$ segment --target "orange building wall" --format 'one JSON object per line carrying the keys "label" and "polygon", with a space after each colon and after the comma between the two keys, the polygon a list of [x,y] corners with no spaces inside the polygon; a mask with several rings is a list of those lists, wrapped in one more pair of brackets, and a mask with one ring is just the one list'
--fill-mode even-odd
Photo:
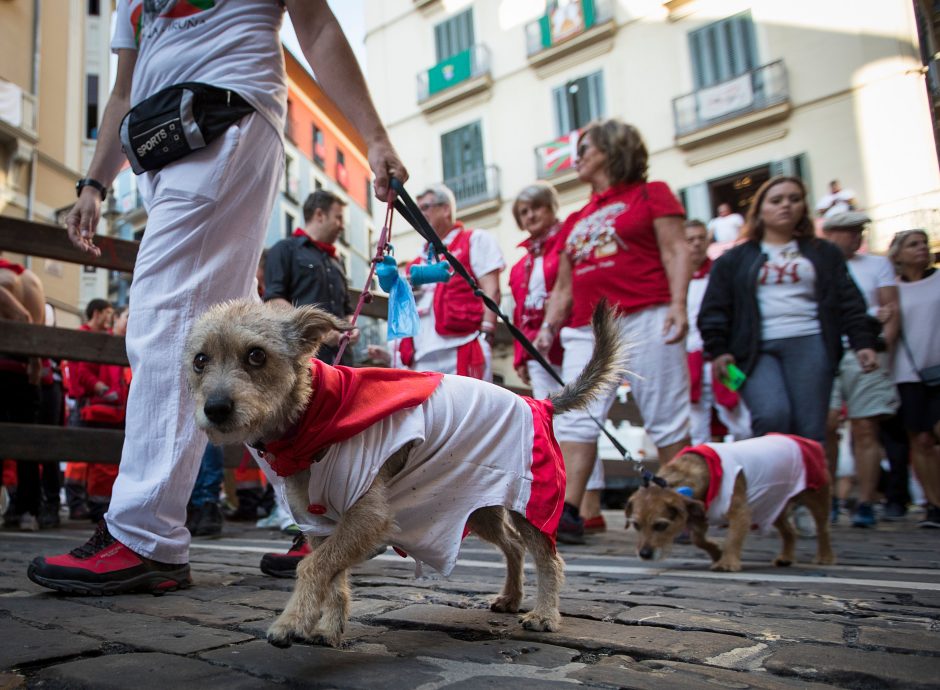
{"label": "orange building wall", "polygon": [[368,166],[367,148],[361,135],[325,94],[314,79],[289,51],[285,50],[285,61],[288,79],[289,121],[287,131],[291,140],[309,160],[313,161],[313,125],[318,126],[324,135],[324,174],[337,182],[337,150],[343,151],[348,179],[346,190],[352,200],[362,208],[367,208],[366,182],[371,179],[371,172]]}

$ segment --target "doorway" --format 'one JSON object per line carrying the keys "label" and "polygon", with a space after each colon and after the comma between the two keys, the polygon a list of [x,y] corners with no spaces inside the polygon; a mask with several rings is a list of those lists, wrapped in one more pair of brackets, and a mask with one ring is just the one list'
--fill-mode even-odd
{"label": "doorway", "polygon": [[709,196],[711,204],[711,212],[716,216],[718,206],[723,203],[727,203],[731,206],[732,212],[745,216],[753,198],[758,188],[771,177],[771,170],[770,165],[763,165],[750,169],[737,172],[732,175],[708,181]]}

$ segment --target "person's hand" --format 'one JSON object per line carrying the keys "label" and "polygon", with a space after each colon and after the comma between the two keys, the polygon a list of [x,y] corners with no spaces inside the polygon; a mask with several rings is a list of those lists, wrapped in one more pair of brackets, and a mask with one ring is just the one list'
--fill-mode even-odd
{"label": "person's hand", "polygon": [[113,403],[118,401],[118,394],[116,391],[110,390],[105,394],[100,396],[102,400],[109,403]]}
{"label": "person's hand", "polygon": [[32,317],[28,310],[7,290],[0,288],[0,319],[4,319],[21,323],[32,323]]}
{"label": "person's hand", "polygon": [[725,353],[712,360],[712,367],[719,381],[723,381],[728,379],[728,367],[736,361],[733,355],[729,353]]}
{"label": "person's hand", "polygon": [[361,334],[360,330],[358,328],[354,328],[348,332],[349,336],[348,341],[350,345],[354,345],[359,341]]}
{"label": "person's hand", "polygon": [[100,256],[101,252],[99,248],[95,246],[93,238],[100,218],[101,196],[97,189],[87,185],[82,190],[78,200],[69,212],[66,218],[66,223],[68,235],[73,245],[80,249],[96,256]]}
{"label": "person's hand", "polygon": [[548,328],[544,326],[539,331],[533,343],[537,350],[544,356],[546,357],[555,339],[555,334],[553,329]]}
{"label": "person's hand", "polygon": [[674,303],[670,305],[664,322],[662,334],[665,339],[665,344],[674,344],[684,340],[688,332],[688,319],[685,304]]}
{"label": "person's hand", "polygon": [[369,345],[367,348],[367,357],[382,366],[391,366],[391,354],[387,349],[377,345]]}
{"label": "person's hand", "polygon": [[866,374],[874,371],[879,367],[875,350],[870,348],[864,348],[856,351],[856,357],[862,369]]}
{"label": "person's hand", "polygon": [[520,379],[527,385],[531,385],[531,382],[527,365],[528,364],[524,363],[514,368]]}
{"label": "person's hand", "polygon": [[375,177],[373,185],[376,196],[380,201],[386,201],[389,190],[390,178],[395,176],[403,185],[407,180],[409,175],[393,146],[386,137],[370,144],[368,148],[369,165]]}

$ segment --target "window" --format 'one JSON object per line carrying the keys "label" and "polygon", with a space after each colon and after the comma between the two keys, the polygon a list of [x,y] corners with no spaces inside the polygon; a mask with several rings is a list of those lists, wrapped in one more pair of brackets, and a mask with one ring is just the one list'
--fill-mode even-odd
{"label": "window", "polygon": [[726,81],[756,68],[758,64],[753,23],[749,12],[745,12],[706,26],[689,34],[693,73],[696,90]]}
{"label": "window", "polygon": [[442,135],[441,140],[443,171],[445,182],[468,174],[481,171],[485,168],[483,153],[481,123],[478,121]]}
{"label": "window", "polygon": [[602,71],[598,71],[580,78],[569,81],[553,90],[553,96],[558,136],[562,136],[574,130],[581,128],[593,120],[602,117],[605,112]]}
{"label": "window", "polygon": [[88,74],[86,77],[86,92],[85,96],[86,100],[85,135],[86,139],[97,139],[98,127],[98,103],[99,105],[98,91],[99,77],[95,74]]}
{"label": "window", "polygon": [[89,16],[100,16],[100,4],[99,0],[88,0],[87,7],[87,12]]}
{"label": "window", "polygon": [[282,190],[290,199],[297,200],[299,192],[299,180],[297,172],[297,162],[293,155],[286,154],[285,159],[284,180]]}
{"label": "window", "polygon": [[434,27],[436,52],[436,62],[439,63],[472,47],[474,42],[472,7],[471,8],[438,24]]}
{"label": "window", "polygon": [[345,165],[345,156],[343,151],[337,148],[336,155],[336,182],[344,189],[348,189],[349,185],[348,172]]}
{"label": "window", "polygon": [[284,231],[283,233],[284,237],[290,237],[297,227],[296,217],[289,211],[285,211],[284,216]]}
{"label": "window", "polygon": [[314,163],[322,168],[325,166],[325,142],[323,130],[322,130],[316,125],[312,125],[312,159]]}

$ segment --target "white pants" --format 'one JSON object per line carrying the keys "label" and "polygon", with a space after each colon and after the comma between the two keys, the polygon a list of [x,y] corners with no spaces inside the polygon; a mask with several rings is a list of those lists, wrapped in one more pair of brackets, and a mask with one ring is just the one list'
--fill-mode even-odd
{"label": "white pants", "polygon": [[[451,348],[429,352],[414,361],[413,371],[430,371],[453,375],[457,375],[457,348]],[[483,353],[485,364],[484,375],[481,380],[492,382],[492,373],[491,362],[492,354],[490,345],[484,337],[480,336],[479,341]]]}
{"label": "white pants", "polygon": [[716,411],[719,419],[736,441],[744,440],[752,436],[750,425],[750,415],[744,402],[740,397],[737,405],[732,411],[718,404],[715,400],[712,379],[712,366],[710,362],[704,362],[702,374],[702,386],[701,397],[697,403],[691,403],[691,444],[697,445],[711,441],[711,429],[712,409]]}
{"label": "white pants", "polygon": [[252,113],[209,146],[139,180],[149,220],[138,253],[130,295],[130,313],[126,342],[133,377],[128,403],[123,454],[106,521],[112,534],[136,553],[166,563],[187,563],[190,533],[185,528],[186,508],[206,443],[206,435],[195,427],[193,402],[186,388],[186,362],[182,361],[183,345],[192,321],[211,305],[229,299],[249,297],[283,168],[283,147],[275,130],[262,116]]}
{"label": "white pants", "polygon": [[[667,311],[667,306],[656,306],[618,318],[621,339],[626,343],[628,355],[626,376],[644,421],[644,427],[658,448],[680,441],[689,436],[689,380],[684,343],[669,345],[663,343],[662,329]],[[601,428],[590,418],[589,413],[603,423],[615,398],[615,390],[604,399],[599,399],[590,404],[586,411],[572,411],[555,418],[555,429],[557,440],[588,443],[596,442]],[[564,351],[563,377],[567,382],[579,375],[589,360],[594,348],[593,334],[589,326],[578,328],[562,328],[561,340]]]}
{"label": "white pants", "polygon": [[[532,397],[536,399],[544,399],[551,393],[560,390],[561,386],[539,363],[529,359],[526,363],[532,388]],[[603,490],[605,486],[605,479],[603,461],[597,457],[585,489],[592,490]],[[552,365],[557,374],[562,377],[562,366]]]}

